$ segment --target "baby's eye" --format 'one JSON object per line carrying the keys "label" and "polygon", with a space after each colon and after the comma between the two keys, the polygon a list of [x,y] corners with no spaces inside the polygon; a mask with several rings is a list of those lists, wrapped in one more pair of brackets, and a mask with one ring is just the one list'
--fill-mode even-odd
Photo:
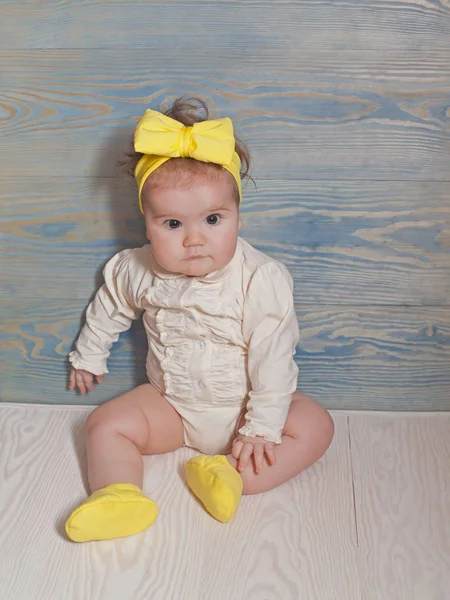
{"label": "baby's eye", "polygon": [[170,219],[165,222],[170,229],[175,229],[180,227],[181,226],[181,222],[175,219]]}
{"label": "baby's eye", "polygon": [[212,214],[207,217],[207,223],[211,225],[215,225],[219,222],[220,218],[221,217],[217,214]]}

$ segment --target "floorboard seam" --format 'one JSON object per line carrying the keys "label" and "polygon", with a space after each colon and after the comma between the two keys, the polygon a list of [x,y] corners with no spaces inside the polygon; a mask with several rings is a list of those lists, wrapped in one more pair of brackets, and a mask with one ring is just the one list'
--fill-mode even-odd
{"label": "floorboard seam", "polygon": [[349,447],[350,459],[351,474],[352,482],[352,493],[353,499],[354,519],[355,525],[356,543],[358,549],[359,547],[359,537],[357,517],[356,506],[355,486],[354,481],[354,473],[353,464],[352,447],[350,429],[350,416],[347,416],[347,427]]}

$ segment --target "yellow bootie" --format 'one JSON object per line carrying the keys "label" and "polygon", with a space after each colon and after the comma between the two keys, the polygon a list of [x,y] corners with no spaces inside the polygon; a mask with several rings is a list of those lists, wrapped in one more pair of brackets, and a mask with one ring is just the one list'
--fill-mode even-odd
{"label": "yellow bootie", "polygon": [[66,533],[71,540],[77,542],[84,542],[96,540],[107,540],[130,536],[142,532],[153,524],[158,514],[158,509],[156,504],[142,493],[139,487],[132,484],[113,484],[96,491],[70,515],[65,525]]}
{"label": "yellow bootie", "polygon": [[241,476],[230,464],[225,456],[217,455],[215,456],[198,456],[188,461],[185,467],[188,485],[212,516],[218,520],[225,523],[232,519],[239,505],[242,494],[243,484]]}

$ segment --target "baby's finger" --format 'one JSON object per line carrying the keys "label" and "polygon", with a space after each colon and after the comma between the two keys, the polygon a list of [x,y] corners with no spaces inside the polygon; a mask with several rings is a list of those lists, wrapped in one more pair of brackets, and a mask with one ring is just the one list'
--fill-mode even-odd
{"label": "baby's finger", "polygon": [[274,448],[274,444],[270,442],[269,442],[265,444],[264,449],[266,455],[268,459],[270,465],[274,465],[276,464],[276,460]]}
{"label": "baby's finger", "polygon": [[98,383],[102,383],[104,379],[104,375],[98,375],[97,374],[96,379]]}
{"label": "baby's finger", "polygon": [[75,370],[72,369],[70,373],[69,380],[69,390],[73,390],[75,387],[76,383]]}
{"label": "baby's finger", "polygon": [[86,390],[83,377],[81,373],[77,372],[76,375],[76,383],[79,390],[82,394],[86,393]]}
{"label": "baby's finger", "polygon": [[84,380],[87,390],[92,392],[94,389],[93,379],[92,375],[89,374],[84,376]]}
{"label": "baby's finger", "polygon": [[244,471],[247,466],[248,462],[254,451],[254,449],[253,444],[249,443],[245,443],[240,453],[239,459],[238,470],[239,471]]}
{"label": "baby's finger", "polygon": [[232,448],[232,455],[236,460],[239,459],[240,454],[243,446],[244,445],[243,442],[239,441],[237,441],[233,443]]}
{"label": "baby's finger", "polygon": [[264,446],[261,444],[255,444],[254,449],[254,458],[256,475],[260,473],[263,467],[264,451]]}

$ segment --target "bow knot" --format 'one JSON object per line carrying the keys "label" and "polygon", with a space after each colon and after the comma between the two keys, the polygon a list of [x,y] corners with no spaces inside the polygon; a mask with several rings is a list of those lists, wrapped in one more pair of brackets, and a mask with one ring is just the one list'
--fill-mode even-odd
{"label": "bow knot", "polygon": [[134,142],[135,150],[144,154],[163,156],[170,158],[183,157],[189,157],[205,162],[211,162],[222,165],[227,165],[232,161],[235,144],[232,121],[228,118],[217,119],[199,122],[190,127],[185,126],[181,123],[161,113],[148,109],[138,123],[135,132]]}
{"label": "bow knot", "polygon": [[180,157],[186,158],[190,156],[190,144],[192,135],[193,127],[191,126],[183,126],[180,131],[179,143],[179,147]]}
{"label": "bow knot", "polygon": [[192,126],[186,126],[174,119],[156,111],[148,109],[141,118],[136,127],[134,138],[134,147],[136,151],[143,154],[135,169],[135,175],[139,190],[139,201],[142,212],[142,189],[149,175],[170,158],[192,158],[199,161],[213,163],[222,166],[232,174],[238,186],[239,197],[241,197],[240,167],[241,163],[238,155],[235,151],[235,141],[232,121],[228,118],[197,122]]}

